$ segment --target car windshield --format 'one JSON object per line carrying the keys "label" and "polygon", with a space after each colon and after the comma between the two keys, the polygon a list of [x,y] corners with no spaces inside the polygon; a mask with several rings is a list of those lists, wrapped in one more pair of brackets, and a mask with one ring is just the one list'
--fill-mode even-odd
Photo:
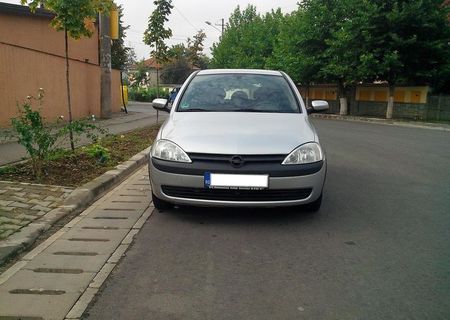
{"label": "car windshield", "polygon": [[301,112],[296,99],[289,85],[284,77],[275,75],[237,74],[218,74],[214,75],[198,75],[191,80],[178,105],[177,112],[261,112],[284,113],[299,113]]}

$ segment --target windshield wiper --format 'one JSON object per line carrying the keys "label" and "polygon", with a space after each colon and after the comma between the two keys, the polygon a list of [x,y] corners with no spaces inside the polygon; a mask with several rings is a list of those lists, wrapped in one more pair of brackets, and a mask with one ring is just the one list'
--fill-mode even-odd
{"label": "windshield wiper", "polygon": [[213,110],[211,110],[201,108],[191,108],[189,109],[179,110],[179,112],[208,112]]}
{"label": "windshield wiper", "polygon": [[254,109],[250,109],[243,108],[239,109],[233,109],[229,111],[238,112],[254,112],[271,113],[277,113],[281,111],[277,110],[270,110]]}

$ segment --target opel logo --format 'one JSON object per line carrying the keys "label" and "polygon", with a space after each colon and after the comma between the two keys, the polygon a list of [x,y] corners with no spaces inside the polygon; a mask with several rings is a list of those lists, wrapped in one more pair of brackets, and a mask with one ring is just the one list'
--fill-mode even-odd
{"label": "opel logo", "polygon": [[244,164],[244,159],[243,161],[242,157],[238,156],[233,156],[230,161],[231,165],[236,168],[239,168],[243,166]]}

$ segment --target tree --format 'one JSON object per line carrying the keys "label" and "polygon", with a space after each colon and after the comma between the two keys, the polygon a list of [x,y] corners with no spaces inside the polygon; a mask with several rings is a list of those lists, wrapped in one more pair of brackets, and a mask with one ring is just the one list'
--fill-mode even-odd
{"label": "tree", "polygon": [[161,76],[162,80],[167,84],[182,84],[189,76],[192,71],[192,69],[188,59],[184,55],[172,60],[164,65]]}
{"label": "tree", "polygon": [[367,53],[364,59],[367,70],[374,70],[372,80],[386,81],[389,86],[389,93],[386,118],[391,118],[393,114],[394,100],[394,87],[398,82],[409,83],[432,83],[439,73],[448,63],[450,49],[447,42],[450,37],[450,29],[447,24],[447,17],[448,11],[440,8],[441,0],[426,0],[414,1],[396,0],[381,2],[374,0],[370,0],[376,7],[375,13],[369,19],[367,32],[362,46]]}
{"label": "tree", "polygon": [[137,62],[134,67],[135,69],[132,75],[132,77],[131,86],[138,87],[147,85],[149,80],[148,78],[148,74],[150,70],[148,66],[145,63],[145,59],[141,59],[143,60]]}
{"label": "tree", "polygon": [[306,18],[305,10],[301,8],[286,16],[280,27],[280,31],[272,55],[268,60],[268,67],[272,69],[282,70],[289,74],[296,83],[299,83],[306,87],[307,92],[306,97],[306,105],[309,106],[309,87],[318,77],[322,62],[320,58],[321,49],[314,40],[314,34],[308,33],[310,27],[309,22]]}
{"label": "tree", "polygon": [[[51,24],[57,31],[64,31],[65,39],[66,80],[69,124],[73,122],[71,105],[70,84],[70,76],[68,50],[68,36],[74,39],[78,39],[82,37],[91,37],[95,29],[93,22],[96,20],[98,13],[109,12],[113,5],[112,0],[79,0],[75,1],[59,0],[21,0],[21,5],[28,4],[33,13],[41,4],[46,9],[55,13],[55,17],[52,19]],[[72,128],[69,133],[71,149],[75,149]]]}
{"label": "tree", "polygon": [[190,37],[187,40],[187,46],[182,43],[174,45],[168,49],[167,54],[168,61],[164,64],[161,76],[162,80],[166,83],[177,84],[183,83],[188,77],[194,68],[204,69],[208,66],[209,60],[207,56],[203,54],[203,42],[206,36],[203,30],[199,30],[193,37],[192,41]]}
{"label": "tree", "polygon": [[326,45],[323,55],[323,65],[320,71],[322,78],[337,83],[340,102],[340,114],[345,116],[348,112],[348,98],[349,88],[354,86],[361,81],[371,77],[373,70],[369,68],[363,63],[365,58],[366,52],[361,44],[365,41],[364,37],[368,33],[369,19],[375,12],[375,8],[373,4],[366,0],[342,0],[333,9],[334,24],[330,30],[330,32],[324,40]]}
{"label": "tree", "polygon": [[137,57],[134,48],[130,47],[129,47],[127,51],[126,60],[124,66],[124,70],[127,72],[129,72],[137,62]]}
{"label": "tree", "polygon": [[188,58],[192,64],[192,65],[201,68],[207,67],[205,65],[206,57],[203,53],[204,46],[203,44],[205,37],[206,39],[206,34],[202,31],[204,30],[199,30],[196,35],[193,36],[193,40],[192,41],[189,37],[187,40],[187,46]]}
{"label": "tree", "polygon": [[211,63],[213,67],[226,68],[266,68],[267,61],[272,54],[275,42],[279,32],[279,28],[282,22],[284,17],[280,9],[273,11],[262,16],[256,12],[256,7],[252,5],[248,5],[242,12],[238,5],[230,17],[219,43],[213,45]]}
{"label": "tree", "polygon": [[[172,0],[156,0],[153,2],[156,7],[152,13],[149,19],[148,26],[144,33],[144,43],[150,46],[151,50],[151,56],[159,63],[167,61],[167,46],[164,41],[172,36],[172,32],[170,28],[165,28],[164,24],[168,21],[168,17],[171,13],[172,7],[173,9]],[[158,68],[157,71],[157,92],[159,95],[159,79]]]}

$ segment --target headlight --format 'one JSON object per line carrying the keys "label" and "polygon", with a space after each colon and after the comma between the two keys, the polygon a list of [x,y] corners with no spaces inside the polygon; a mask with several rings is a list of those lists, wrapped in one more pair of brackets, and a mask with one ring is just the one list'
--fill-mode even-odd
{"label": "headlight", "polygon": [[281,164],[286,165],[302,164],[311,163],[323,160],[323,154],[321,148],[319,144],[314,142],[310,142],[302,145],[293,150],[284,160]]}
{"label": "headlight", "polygon": [[192,162],[189,157],[179,146],[172,142],[168,140],[159,140],[152,146],[151,153],[152,157],[164,160],[179,162],[191,163]]}

